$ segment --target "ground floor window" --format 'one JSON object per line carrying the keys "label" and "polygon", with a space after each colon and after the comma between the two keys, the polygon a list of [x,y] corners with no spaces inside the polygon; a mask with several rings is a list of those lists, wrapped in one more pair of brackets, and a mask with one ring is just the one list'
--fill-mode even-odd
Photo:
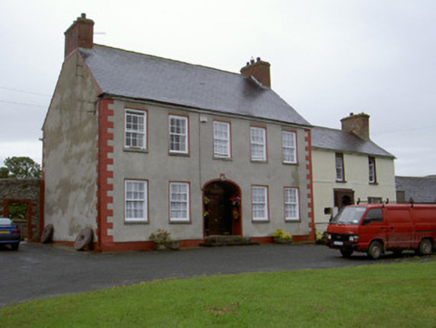
{"label": "ground floor window", "polygon": [[299,200],[298,189],[296,188],[291,188],[287,187],[286,189],[285,187],[285,220],[288,221],[298,221],[299,219]]}
{"label": "ground floor window", "polygon": [[141,221],[148,221],[148,181],[139,181],[129,180],[125,182],[125,220],[130,222]]}
{"label": "ground floor window", "polygon": [[252,186],[252,209],[253,221],[269,221],[268,210],[268,187],[264,186]]}
{"label": "ground floor window", "polygon": [[169,187],[170,193],[170,222],[190,222],[190,188],[189,183],[181,182],[171,182]]}

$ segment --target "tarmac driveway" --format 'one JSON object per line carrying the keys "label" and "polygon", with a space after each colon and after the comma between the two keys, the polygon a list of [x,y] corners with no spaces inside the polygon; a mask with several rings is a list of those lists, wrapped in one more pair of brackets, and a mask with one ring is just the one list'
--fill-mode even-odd
{"label": "tarmac driveway", "polygon": [[[46,245],[30,243],[22,243],[18,252],[0,247],[0,307],[40,298],[103,289],[115,286],[131,285],[141,282],[168,278],[241,273],[330,268],[409,260],[421,260],[407,256],[400,258],[386,257],[376,262],[370,260],[364,255],[353,256],[350,260],[341,257],[339,251],[330,250],[325,246],[305,244],[301,245],[272,245],[185,249],[180,251],[109,253],[78,252],[73,249],[60,246]],[[436,256],[426,257],[426,260],[436,260]]]}

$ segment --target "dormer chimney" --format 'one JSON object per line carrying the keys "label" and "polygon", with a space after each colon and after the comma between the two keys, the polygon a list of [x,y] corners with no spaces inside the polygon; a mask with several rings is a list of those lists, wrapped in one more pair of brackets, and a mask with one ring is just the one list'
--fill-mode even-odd
{"label": "dormer chimney", "polygon": [[86,18],[86,14],[82,13],[73,24],[69,27],[65,33],[65,58],[70,54],[76,49],[80,47],[82,48],[91,49],[93,46],[93,31],[94,21]]}
{"label": "dormer chimney", "polygon": [[370,140],[369,127],[369,115],[363,113],[357,114],[351,113],[348,117],[341,119],[342,126],[342,130],[354,134],[360,138],[364,140],[369,141]]}
{"label": "dormer chimney", "polygon": [[249,60],[251,61],[246,63],[248,64],[240,70],[241,74],[245,76],[252,76],[263,85],[267,87],[271,87],[270,67],[270,63],[263,61],[262,61],[259,56],[256,61],[253,59]]}

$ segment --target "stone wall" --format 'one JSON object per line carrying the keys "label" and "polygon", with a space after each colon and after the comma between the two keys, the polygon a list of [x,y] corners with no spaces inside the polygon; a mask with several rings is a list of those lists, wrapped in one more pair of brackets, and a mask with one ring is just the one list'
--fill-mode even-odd
{"label": "stone wall", "polygon": [[9,203],[23,202],[27,205],[26,221],[17,222],[22,230],[22,237],[32,241],[39,241],[43,226],[43,212],[42,208],[43,204],[43,183],[41,179],[0,179],[0,217],[7,217]]}

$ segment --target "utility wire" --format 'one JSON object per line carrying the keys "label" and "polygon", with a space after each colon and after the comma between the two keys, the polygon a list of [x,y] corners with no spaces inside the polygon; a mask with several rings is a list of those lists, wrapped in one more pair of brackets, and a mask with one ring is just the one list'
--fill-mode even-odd
{"label": "utility wire", "polygon": [[20,105],[28,106],[33,107],[48,108],[48,106],[37,105],[33,104],[18,102],[9,101],[1,100],[0,101],[0,102],[4,103]]}
{"label": "utility wire", "polygon": [[436,126],[422,126],[424,127],[406,128],[392,130],[372,131],[371,134],[378,134],[391,133],[407,131],[425,130],[430,129],[436,129]]}
{"label": "utility wire", "polygon": [[18,89],[11,88],[0,86],[0,89],[8,90],[18,92],[29,94],[40,96],[49,97],[51,97],[51,95],[44,94],[32,92],[27,91]]}

